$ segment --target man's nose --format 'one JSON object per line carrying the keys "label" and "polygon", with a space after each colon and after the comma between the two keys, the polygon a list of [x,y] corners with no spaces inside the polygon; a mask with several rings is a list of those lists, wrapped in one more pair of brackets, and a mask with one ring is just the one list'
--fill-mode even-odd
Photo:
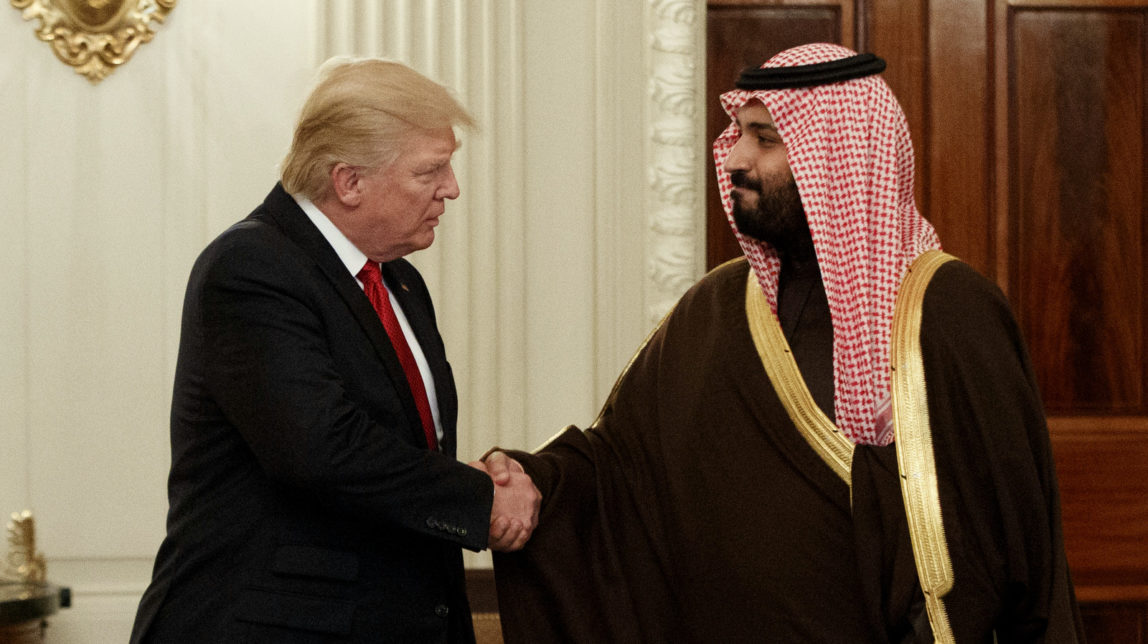
{"label": "man's nose", "polygon": [[447,167],[448,174],[446,183],[440,190],[439,196],[443,199],[456,199],[460,194],[460,189],[452,167]]}
{"label": "man's nose", "polygon": [[744,153],[742,153],[744,137],[739,137],[732,147],[723,165],[724,172],[731,174],[737,171],[746,171],[748,167]]}

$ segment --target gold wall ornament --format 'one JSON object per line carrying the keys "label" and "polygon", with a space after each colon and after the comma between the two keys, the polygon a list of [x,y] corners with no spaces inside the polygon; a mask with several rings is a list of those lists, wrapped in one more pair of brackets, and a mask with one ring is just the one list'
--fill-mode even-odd
{"label": "gold wall ornament", "polygon": [[42,554],[36,552],[34,520],[30,511],[26,511],[13,513],[7,526],[9,546],[10,548],[6,564],[7,574],[14,575],[17,580],[25,583],[44,584],[46,580],[46,564]]}
{"label": "gold wall ornament", "polygon": [[139,46],[155,37],[154,23],[162,23],[178,0],[11,0],[12,7],[22,10],[24,20],[40,19],[40,27],[35,31],[38,38],[49,43],[58,58],[94,84],[100,82],[119,66],[128,61]]}

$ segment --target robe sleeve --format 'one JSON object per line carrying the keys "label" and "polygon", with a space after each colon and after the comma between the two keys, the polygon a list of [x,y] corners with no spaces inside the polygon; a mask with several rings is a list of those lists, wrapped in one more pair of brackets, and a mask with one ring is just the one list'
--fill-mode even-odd
{"label": "robe sleeve", "polygon": [[979,641],[987,628],[995,632],[999,642],[1083,642],[1081,624],[1064,549],[1058,488],[1043,406],[1019,328],[1000,289],[963,263],[951,262],[939,269],[924,297],[921,342],[944,528],[954,569],[954,587],[945,600],[957,642]]}
{"label": "robe sleeve", "polygon": [[539,525],[528,545],[517,553],[494,553],[495,570],[504,640],[509,644],[546,642],[623,643],[646,641],[675,641],[676,622],[665,537],[655,482],[665,477],[657,460],[657,435],[656,374],[664,327],[653,335],[620,379],[596,423],[585,431],[571,425],[536,452],[506,451],[521,463],[544,496]]}

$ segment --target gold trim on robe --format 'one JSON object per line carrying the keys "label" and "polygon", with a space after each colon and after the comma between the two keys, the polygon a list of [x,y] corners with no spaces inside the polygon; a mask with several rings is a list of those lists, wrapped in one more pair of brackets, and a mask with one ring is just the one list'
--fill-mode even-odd
{"label": "gold trim on robe", "polygon": [[780,326],[751,268],[746,285],[746,313],[753,341],[770,380],[790,418],[806,441],[818,455],[847,485],[851,483],[852,444],[816,404],[803,379]]}
{"label": "gold trim on robe", "polygon": [[[891,348],[891,379],[895,442],[903,496],[915,560],[934,637],[939,644],[952,643],[954,639],[942,598],[951,590],[953,583],[952,567],[943,526],[928,412],[924,372],[920,346],[920,330],[924,293],[936,269],[955,258],[940,251],[928,251],[917,258],[910,268],[899,291],[894,314]],[[847,484],[851,483],[852,444],[817,406],[806,386],[776,318],[751,269],[746,283],[746,312],[753,341],[770,380],[798,431],[827,465]]]}
{"label": "gold trim on robe", "polygon": [[923,299],[930,280],[939,267],[956,258],[934,249],[919,256],[910,267],[898,293],[894,314],[890,352],[892,399],[896,450],[903,498],[917,570],[935,640],[939,644],[954,643],[954,637],[942,599],[953,587],[953,571],[944,531],[929,416],[920,337]]}

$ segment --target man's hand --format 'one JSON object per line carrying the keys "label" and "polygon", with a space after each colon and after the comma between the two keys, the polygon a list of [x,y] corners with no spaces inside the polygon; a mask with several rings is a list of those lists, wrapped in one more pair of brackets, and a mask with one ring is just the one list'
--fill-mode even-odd
{"label": "man's hand", "polygon": [[501,452],[496,451],[488,455],[484,462],[473,462],[469,464],[487,472],[495,484],[490,526],[489,547],[494,550],[508,552],[521,549],[529,539],[537,525],[542,495],[518,462]]}

